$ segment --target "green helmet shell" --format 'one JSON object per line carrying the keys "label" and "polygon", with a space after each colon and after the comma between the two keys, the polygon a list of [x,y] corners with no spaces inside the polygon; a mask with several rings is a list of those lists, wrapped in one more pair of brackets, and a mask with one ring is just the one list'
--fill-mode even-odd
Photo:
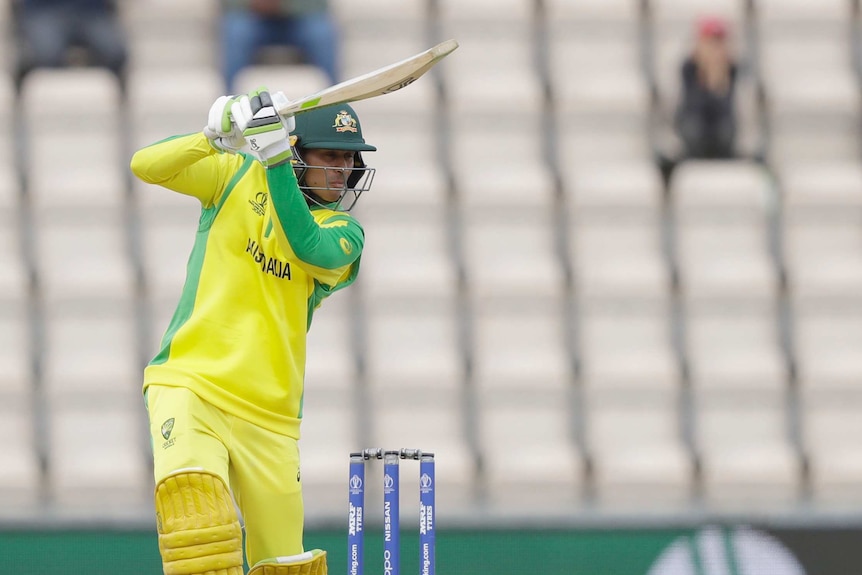
{"label": "green helmet shell", "polygon": [[376,147],[365,142],[357,115],[350,105],[343,103],[319,108],[295,115],[295,128],[291,134],[296,137],[294,145],[301,149],[323,149],[365,151],[376,151]]}

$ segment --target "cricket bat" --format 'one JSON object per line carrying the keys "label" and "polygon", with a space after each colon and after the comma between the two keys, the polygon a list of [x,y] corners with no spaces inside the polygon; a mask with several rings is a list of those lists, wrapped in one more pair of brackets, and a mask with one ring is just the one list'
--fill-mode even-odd
{"label": "cricket bat", "polygon": [[395,63],[331,86],[299,100],[289,101],[281,93],[273,95],[273,102],[279,114],[286,117],[305,112],[319,107],[342,103],[362,100],[394,92],[410,85],[458,47],[458,42],[452,38],[429,49]]}

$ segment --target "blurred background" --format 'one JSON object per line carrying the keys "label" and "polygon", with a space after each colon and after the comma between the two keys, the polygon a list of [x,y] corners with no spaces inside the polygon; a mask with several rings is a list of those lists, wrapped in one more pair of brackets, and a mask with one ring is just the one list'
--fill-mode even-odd
{"label": "blurred background", "polygon": [[[380,150],[364,156],[378,175],[353,212],[366,228],[367,242],[358,283],[324,302],[310,333],[302,448],[308,546],[327,548],[332,572],[346,571],[347,453],[363,446],[412,447],[436,452],[440,573],[524,572],[594,575],[849,574],[862,562],[862,183],[860,0],[330,0],[323,15],[334,28],[321,52],[275,42],[257,49],[230,80],[223,65],[239,40],[227,41],[227,15],[242,2],[207,0],[120,0],[106,11],[107,50],[78,41],[62,47],[62,61],[38,63],[39,29],[25,24],[29,0],[1,0],[2,56],[0,95],[0,552],[0,573],[159,573],[146,416],[140,390],[142,368],[152,356],[179,296],[200,210],[195,200],[133,180],[127,166],[133,150],[172,135],[200,130],[215,97],[266,85],[294,99],[455,38],[461,47],[426,76],[399,93],[355,103],[366,139]],[[679,117],[689,99],[682,66],[702,42],[726,46],[694,73],[717,90],[698,136],[732,135],[720,151],[693,151]],[[402,471],[405,574],[418,570],[416,471],[407,461]],[[371,537],[366,569],[379,570],[380,538]],[[378,525],[380,490],[371,489],[368,513]],[[718,109],[731,130],[710,129]],[[80,6],[56,21],[93,14]],[[373,486],[381,471],[368,469]]]}

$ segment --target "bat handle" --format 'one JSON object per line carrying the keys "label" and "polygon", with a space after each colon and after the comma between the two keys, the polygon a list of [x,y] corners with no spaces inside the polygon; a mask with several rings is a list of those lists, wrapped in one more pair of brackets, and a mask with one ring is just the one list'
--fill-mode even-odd
{"label": "bat handle", "polygon": [[290,114],[286,115],[280,112],[282,110],[287,109],[292,102],[288,99],[284,93],[280,91],[271,93],[271,98],[275,109],[278,113],[284,117],[289,117],[294,114]]}

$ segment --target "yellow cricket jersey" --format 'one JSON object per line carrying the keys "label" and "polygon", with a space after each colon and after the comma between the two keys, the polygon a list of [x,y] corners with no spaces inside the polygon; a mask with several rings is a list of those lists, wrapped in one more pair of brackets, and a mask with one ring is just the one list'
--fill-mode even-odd
{"label": "yellow cricket jersey", "polygon": [[144,371],[144,390],[151,384],[185,387],[217,407],[263,427],[298,439],[302,408],[307,333],[314,310],[329,293],[349,285],[356,278],[365,235],[359,223],[347,213],[324,208],[308,209],[290,163],[267,170],[250,156],[216,153],[202,133],[168,139],[137,151],[130,162],[133,173],[144,181],[195,197],[203,204],[196,240],[189,259],[185,284],[176,311],[161,342],[161,348]]}

